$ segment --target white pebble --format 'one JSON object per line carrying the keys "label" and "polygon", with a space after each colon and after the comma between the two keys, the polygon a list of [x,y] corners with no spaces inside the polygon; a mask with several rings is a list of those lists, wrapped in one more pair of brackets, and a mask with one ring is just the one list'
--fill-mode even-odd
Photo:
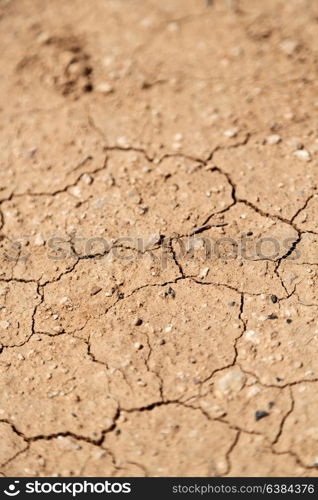
{"label": "white pebble", "polygon": [[233,127],[233,128],[226,130],[223,134],[225,137],[232,138],[236,137],[239,132],[239,128],[237,127]]}
{"label": "white pebble", "polygon": [[240,391],[244,384],[245,380],[245,376],[243,372],[239,369],[234,369],[229,372],[217,381],[216,386],[216,394],[219,396],[228,396],[232,394],[232,393],[236,393]]}
{"label": "white pebble", "polygon": [[60,303],[63,304],[69,301],[70,300],[69,297],[65,296],[60,299]]}
{"label": "white pebble", "polygon": [[268,136],[266,140],[268,144],[272,145],[279,144],[277,143],[281,142],[281,137],[279,135],[275,134]]}
{"label": "white pebble", "polygon": [[70,194],[74,196],[75,197],[80,198],[81,196],[81,191],[79,187],[78,186],[74,186],[69,189]]}
{"label": "white pebble", "polygon": [[39,233],[36,237],[34,242],[36,246],[43,246],[45,243],[45,241],[42,235],[40,234]]}
{"label": "white pebble", "polygon": [[107,83],[100,83],[102,84],[98,84],[95,88],[96,91],[98,92],[106,95],[112,93],[114,90],[111,84]]}
{"label": "white pebble", "polygon": [[92,184],[93,180],[93,177],[90,175],[85,173],[81,178],[83,182],[87,184],[88,185]]}
{"label": "white pebble", "polygon": [[123,136],[121,136],[117,138],[117,143],[119,147],[123,147],[124,148],[128,147],[129,144],[128,143],[127,137]]}
{"label": "white pebble", "polygon": [[286,54],[288,55],[292,55],[298,48],[299,46],[299,42],[296,40],[287,39],[283,41],[282,41],[279,46],[282,51]]}
{"label": "white pebble", "polygon": [[246,332],[245,336],[246,340],[247,340],[255,344],[259,344],[261,339],[257,338],[260,334],[260,333],[253,330],[250,330]]}
{"label": "white pebble", "polygon": [[293,150],[298,150],[303,149],[304,146],[301,140],[302,139],[300,139],[296,137],[292,137],[286,141],[287,145]]}
{"label": "white pebble", "polygon": [[177,133],[176,135],[175,133],[174,140],[178,142],[182,140],[183,139],[183,135],[181,133]]}
{"label": "white pebble", "polygon": [[199,278],[203,279],[208,275],[209,271],[209,267],[207,267],[205,268],[200,271]]}
{"label": "white pebble", "polygon": [[310,153],[307,150],[301,149],[299,149],[293,152],[294,156],[296,156],[298,159],[309,162],[311,159]]}

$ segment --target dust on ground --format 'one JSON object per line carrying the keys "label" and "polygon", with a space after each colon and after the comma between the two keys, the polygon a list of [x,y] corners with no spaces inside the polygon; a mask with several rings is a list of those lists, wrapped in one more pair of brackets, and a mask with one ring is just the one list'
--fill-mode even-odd
{"label": "dust on ground", "polygon": [[0,23],[2,41],[0,99],[1,124],[0,217],[1,232],[0,317],[0,453],[2,476],[317,476],[318,459],[317,423],[318,345],[318,245],[317,206],[318,128],[317,65],[318,3],[302,0],[215,0],[209,7],[204,0],[97,0],[85,1],[1,0]]}

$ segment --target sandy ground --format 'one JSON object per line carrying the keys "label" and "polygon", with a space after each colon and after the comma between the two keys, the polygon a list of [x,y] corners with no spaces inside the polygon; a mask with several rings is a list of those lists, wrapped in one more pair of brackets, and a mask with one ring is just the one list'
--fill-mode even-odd
{"label": "sandy ground", "polygon": [[0,0],[1,65],[0,98],[1,121],[0,220],[1,233],[0,312],[0,471],[5,476],[85,475],[114,476],[316,476],[318,463],[318,332],[317,317],[318,229],[317,225],[318,109],[318,3],[310,0],[216,0],[209,8],[204,0]]}

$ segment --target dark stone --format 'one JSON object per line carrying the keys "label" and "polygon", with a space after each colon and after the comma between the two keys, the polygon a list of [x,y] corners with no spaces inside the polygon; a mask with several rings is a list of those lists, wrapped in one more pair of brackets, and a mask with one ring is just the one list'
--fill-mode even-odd
{"label": "dark stone", "polygon": [[267,316],[267,319],[274,320],[274,319],[278,319],[278,316],[274,314],[271,314]]}
{"label": "dark stone", "polygon": [[262,419],[270,415],[269,414],[267,411],[261,410],[257,410],[255,413],[255,420],[257,421]]}

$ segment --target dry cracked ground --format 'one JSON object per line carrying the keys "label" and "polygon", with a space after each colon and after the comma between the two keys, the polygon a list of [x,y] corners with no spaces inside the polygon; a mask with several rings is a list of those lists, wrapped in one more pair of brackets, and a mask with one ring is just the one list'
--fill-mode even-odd
{"label": "dry cracked ground", "polygon": [[1,121],[0,220],[1,235],[0,306],[0,472],[5,476],[316,476],[318,471],[318,321],[318,229],[317,216],[318,120],[318,3],[308,0],[215,0],[209,7],[204,0],[55,0],[0,0],[1,63],[0,102]]}

